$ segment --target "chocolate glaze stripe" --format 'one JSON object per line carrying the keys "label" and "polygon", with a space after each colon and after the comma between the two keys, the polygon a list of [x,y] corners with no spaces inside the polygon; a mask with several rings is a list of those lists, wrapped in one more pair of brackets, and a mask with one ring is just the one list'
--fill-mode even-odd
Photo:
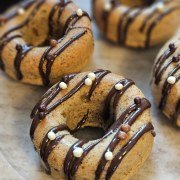
{"label": "chocolate glaze stripe", "polygon": [[158,8],[153,9],[148,15],[147,15],[142,23],[142,24],[139,30],[142,34],[143,33],[148,23],[156,14],[156,13],[160,12],[156,9]]}
{"label": "chocolate glaze stripe", "polygon": [[[60,86],[59,88],[59,83],[54,87],[56,88],[51,89],[42,97],[40,101],[34,108],[31,114],[31,118],[33,118],[33,121],[31,126],[30,133],[31,139],[33,139],[33,136],[35,131],[37,127],[40,122],[40,120],[44,118],[45,117],[45,113],[47,105],[54,99],[61,90]],[[64,82],[68,84],[70,80],[74,78],[77,75],[73,74],[69,74],[71,75],[67,75],[62,78],[63,82]]]}
{"label": "chocolate glaze stripe", "polygon": [[118,37],[117,38],[120,44],[122,42],[122,38],[123,30],[122,32],[124,22],[127,17],[129,14],[133,9],[134,8],[130,8],[126,10],[122,15],[119,20],[117,28],[117,33]]}
{"label": "chocolate glaze stripe", "polygon": [[[10,14],[7,14],[0,16],[0,25],[2,21],[4,23],[10,20],[16,16],[18,15],[18,11],[16,11]],[[34,1],[30,0],[32,1],[27,1],[23,3],[20,7],[21,8],[26,10],[32,6],[35,2],[35,0]]]}
{"label": "chocolate glaze stripe", "polygon": [[89,92],[88,96],[89,100],[93,94],[93,93],[96,88],[100,83],[103,78],[108,74],[112,72],[108,70],[106,70],[96,76],[96,78],[93,83]]}
{"label": "chocolate glaze stripe", "polygon": [[[83,30],[85,31],[82,31],[78,33],[72,37],[59,48],[54,54],[50,54],[50,53],[53,48],[52,46],[48,47],[44,53],[40,61],[39,67],[39,71],[41,75],[44,85],[48,85],[50,82],[49,77],[51,72],[51,68],[54,62],[57,57],[58,56],[67,48],[74,42],[79,39],[86,34],[87,30]],[[45,60],[47,61],[46,68],[46,73],[44,73],[43,67]],[[61,38],[58,42],[59,43],[61,43],[65,37]]]}
{"label": "chocolate glaze stripe", "polygon": [[[68,175],[69,179],[73,179],[73,178],[75,174],[78,169],[79,166],[83,160],[87,155],[95,146],[106,138],[110,135],[113,134],[116,129],[123,123],[124,119],[122,117],[126,118],[125,117],[130,113],[128,112],[132,111],[132,113],[135,109],[134,108],[137,108],[136,105],[132,105],[132,107],[128,108],[118,120],[114,122],[114,123],[110,128],[105,134],[102,138],[98,139],[94,144],[92,144],[85,148],[82,156],[74,161],[74,163],[71,168],[66,175]],[[131,119],[130,118],[129,123],[133,123],[137,117],[138,116],[146,109],[150,107],[150,103],[146,99],[142,99],[141,102],[141,106],[143,107],[139,107],[139,106],[139,102],[138,105],[138,110],[133,117],[133,119]],[[132,110],[133,108],[133,111]]]}
{"label": "chocolate glaze stripe", "polygon": [[[74,94],[84,86],[84,82],[87,77],[86,75],[71,91],[67,94],[52,105],[51,106],[47,108],[47,112],[46,113],[48,114],[50,112],[65,101],[72,97]],[[95,74],[104,73],[104,70],[98,70],[94,72]]]}
{"label": "chocolate glaze stripe", "polygon": [[100,179],[102,173],[107,163],[107,161],[105,158],[105,154],[108,150],[109,151],[113,152],[120,141],[120,140],[118,137],[118,135],[121,130],[121,124],[128,124],[131,126],[135,121],[144,111],[150,107],[150,102],[145,99],[139,99],[139,98],[135,100],[135,104],[134,104],[123,113],[115,122],[110,129],[110,131],[116,129],[118,129],[117,130],[114,137],[109,144],[103,154],[100,160],[97,168],[95,173],[96,175],[96,180]]}
{"label": "chocolate glaze stripe", "polygon": [[110,11],[108,11],[104,10],[102,13],[102,19],[104,23],[104,33],[107,34],[108,30],[108,20],[111,14],[116,7],[116,6],[113,5]]}
{"label": "chocolate glaze stripe", "polygon": [[180,114],[180,99],[178,99],[178,102],[177,102],[175,111],[173,115],[173,124],[176,125],[177,125],[178,117]]}
{"label": "chocolate glaze stripe", "polygon": [[59,9],[57,23],[58,27],[60,27],[59,20],[65,8],[68,4],[72,3],[72,1],[68,1],[66,2],[63,0],[61,0],[59,3],[55,4],[51,11],[49,15],[49,36],[52,37],[55,32],[54,31],[54,25],[53,18],[57,10]]}
{"label": "chocolate glaze stripe", "polygon": [[159,15],[150,25],[147,31],[146,36],[145,47],[149,47],[151,38],[151,35],[154,29],[159,22],[165,17],[166,17],[166,15],[170,14],[176,10],[179,10],[180,8],[180,6],[176,6],[178,7],[174,7],[165,11],[165,12]]}
{"label": "chocolate glaze stripe", "polygon": [[[162,97],[159,105],[159,109],[163,110],[166,105],[169,93],[172,91],[170,90],[174,87],[174,83],[173,85],[168,83],[167,80],[165,80],[162,91]],[[178,64],[169,74],[169,76],[174,76],[176,73],[180,68],[180,64]],[[176,80],[176,84],[180,79],[180,75],[177,75]]]}
{"label": "chocolate glaze stripe", "polygon": [[134,146],[140,139],[143,135],[154,129],[151,123],[150,123],[148,124],[147,124],[140,128],[130,140],[116,155],[111,162],[111,163],[107,171],[106,178],[104,179],[109,180],[112,176],[114,172],[115,172],[117,168],[120,164],[125,156],[129,153]]}
{"label": "chocolate glaze stripe", "polygon": [[86,17],[90,19],[91,20],[87,12],[83,11],[83,12],[82,16],[78,16],[77,13],[78,12],[75,12],[67,19],[62,31],[62,34],[65,35],[69,28],[70,27],[72,26],[73,27],[81,18]]}
{"label": "chocolate glaze stripe", "polygon": [[104,108],[103,113],[105,119],[108,120],[110,115],[110,103],[113,97],[115,96],[113,104],[113,108],[115,108],[117,106],[117,102],[118,103],[120,98],[129,87],[135,83],[132,80],[128,79],[125,79],[121,80],[115,84],[121,84],[123,85],[123,89],[120,91],[116,90],[114,85],[113,87],[110,91],[107,97],[106,96],[105,104]]}
{"label": "chocolate glaze stripe", "polygon": [[74,162],[76,159],[73,154],[74,149],[77,147],[81,147],[83,146],[85,142],[80,140],[77,141],[77,142],[72,145],[67,154],[64,162],[64,172],[68,177],[68,179],[71,179],[68,173],[72,167],[72,166],[74,163]]}
{"label": "chocolate glaze stripe", "polygon": [[156,15],[157,15],[158,12],[159,14],[159,10],[157,8],[157,4],[160,2],[164,2],[162,3],[167,4],[171,3],[171,1],[157,0],[159,1],[155,1],[155,3],[151,6],[153,6],[151,12],[149,13],[148,14],[145,18],[143,22],[141,27],[140,28],[140,32],[144,32],[145,29],[148,23],[151,19],[152,18]]}
{"label": "chocolate glaze stripe", "polygon": [[180,57],[180,53],[179,55],[176,56],[178,57],[173,56],[169,62],[160,69],[157,69],[156,73],[155,74],[155,84],[158,85],[161,80],[163,74],[166,70],[172,63],[176,63],[179,62]]}
{"label": "chocolate glaze stripe", "polygon": [[76,132],[81,128],[82,128],[82,127],[86,122],[88,118],[89,113],[89,109],[87,112],[87,114],[85,114],[83,118],[79,121],[75,129],[71,130],[71,133],[75,133]]}
{"label": "chocolate glaze stripe", "polygon": [[[30,131],[30,135],[32,139],[35,131],[37,127],[40,122],[41,119],[45,118],[45,116],[53,110],[62,103],[68,99],[72,96],[80,89],[84,86],[84,82],[87,77],[86,75],[70,92],[63,97],[57,101],[52,105],[47,108],[47,105],[41,104],[42,100],[36,105],[31,114],[31,117],[33,117],[33,120],[32,125]],[[56,95],[52,95],[50,92],[50,95],[48,94],[50,97],[47,97],[47,101],[48,103],[52,101],[54,98],[59,92],[54,91],[52,92]],[[95,74],[104,72],[104,70],[98,70],[94,72]],[[40,110],[40,105],[44,105],[43,106]]]}
{"label": "chocolate glaze stripe", "polygon": [[137,9],[133,9],[133,11],[131,11],[127,17],[127,19],[125,25],[123,29],[124,29],[123,32],[123,34],[121,36],[122,41],[125,45],[126,42],[128,31],[131,25],[142,12],[142,9],[140,8],[135,8]]}
{"label": "chocolate glaze stripe", "polygon": [[43,4],[45,0],[40,0],[36,5],[26,20],[20,24],[9,30],[5,33],[4,34],[1,38],[0,40],[1,40],[11,33],[12,32],[17,30],[28,24],[34,17],[39,9]]}
{"label": "chocolate glaze stripe", "polygon": [[18,80],[21,80],[23,77],[22,73],[20,69],[21,63],[23,59],[27,54],[30,50],[32,50],[33,47],[25,45],[24,46],[20,45],[17,44],[16,46],[17,54],[14,61],[15,71],[16,69],[16,75]]}
{"label": "chocolate glaze stripe", "polygon": [[[59,85],[59,83],[58,83],[55,85],[50,89],[42,96],[40,100],[34,108],[31,113],[31,118],[33,118],[39,109],[44,110],[45,112],[46,107],[56,96],[60,91],[61,89]],[[65,82],[66,84],[70,83],[68,82],[73,79],[76,75],[77,74],[68,74],[70,75],[66,75],[62,77],[62,82]]]}
{"label": "chocolate glaze stripe", "polygon": [[4,40],[0,42],[0,68],[3,70],[5,70],[4,61],[3,63],[2,56],[2,52],[5,46],[11,41],[17,38],[21,38],[23,36],[19,35],[13,35],[15,36],[8,37],[4,39]]}
{"label": "chocolate glaze stripe", "polygon": [[175,47],[175,44],[169,44],[169,48],[165,51],[163,55],[161,55],[155,64],[153,73],[156,77],[158,71],[159,71],[161,67],[165,60],[169,58],[170,56],[176,52],[177,47]]}
{"label": "chocolate glaze stripe", "polygon": [[51,141],[48,137],[48,133],[51,132],[57,133],[57,132],[66,130],[69,131],[69,127],[68,129],[67,125],[63,124],[53,128],[50,130],[48,132],[44,138],[41,145],[40,150],[40,156],[42,159],[46,168],[46,172],[47,171],[49,175],[50,173],[50,169],[48,161],[48,158],[50,154],[57,145],[63,138],[64,136],[65,138],[65,135],[61,135],[57,136],[55,140]]}

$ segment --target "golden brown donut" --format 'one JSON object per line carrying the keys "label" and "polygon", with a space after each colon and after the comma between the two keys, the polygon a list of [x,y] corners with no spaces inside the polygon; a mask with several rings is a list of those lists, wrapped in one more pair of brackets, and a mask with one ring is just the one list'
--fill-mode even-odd
{"label": "golden brown donut", "polygon": [[120,43],[130,47],[141,48],[153,46],[163,42],[170,38],[180,24],[179,18],[180,14],[180,0],[147,0],[149,1],[140,0],[93,0],[93,10],[94,18],[98,27],[105,36],[111,41],[116,43]]}
{"label": "golden brown donut", "polygon": [[[97,70],[93,72],[86,72],[78,74],[73,74],[64,76],[62,81],[53,86],[41,99],[32,112],[31,116],[33,120],[30,132],[31,137],[35,147],[41,158],[47,172],[55,178],[60,180],[69,179],[81,180],[104,179],[124,180],[129,178],[135,173],[148,157],[151,151],[155,134],[154,129],[151,123],[150,102],[144,96],[140,90],[135,86],[133,81],[112,73],[106,70]],[[101,138],[94,140],[87,141],[75,138],[74,133],[85,127],[98,127],[104,129],[104,134]]]}
{"label": "golden brown donut", "polygon": [[155,103],[156,103],[161,111],[172,121],[175,126],[176,124],[179,128],[180,126],[180,36],[179,36],[170,40],[160,51],[157,57],[153,68],[152,79],[152,88],[154,96]]}
{"label": "golden brown donut", "polygon": [[72,1],[60,0],[38,0],[36,1],[27,1],[19,7],[14,10],[8,12],[0,17],[0,66],[9,76],[22,82],[38,85],[46,85],[56,83],[64,74],[78,72],[86,65],[93,51],[93,38],[90,19],[88,14],[77,7]]}

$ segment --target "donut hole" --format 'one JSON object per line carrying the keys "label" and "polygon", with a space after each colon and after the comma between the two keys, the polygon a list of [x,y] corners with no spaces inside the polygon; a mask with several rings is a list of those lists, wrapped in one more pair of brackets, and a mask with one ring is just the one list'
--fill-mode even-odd
{"label": "donut hole", "polygon": [[149,6],[155,2],[157,0],[119,0],[120,3],[130,7],[140,7]]}
{"label": "donut hole", "polygon": [[49,21],[49,13],[50,13],[46,6],[42,6],[33,19],[25,26],[21,29],[20,28],[21,35],[22,33],[23,38],[26,43],[27,44],[31,46],[42,47],[49,46],[50,44],[50,40],[53,39],[61,39],[63,36],[62,29],[64,28],[60,25],[60,21],[58,18],[59,7],[57,9],[53,15],[51,21],[52,27],[50,26]]}
{"label": "donut hole", "polygon": [[103,128],[95,127],[85,127],[81,129],[78,129],[80,130],[76,132],[72,135],[75,137],[81,140],[89,141],[98,139],[102,137],[103,137],[104,133],[105,133]]}

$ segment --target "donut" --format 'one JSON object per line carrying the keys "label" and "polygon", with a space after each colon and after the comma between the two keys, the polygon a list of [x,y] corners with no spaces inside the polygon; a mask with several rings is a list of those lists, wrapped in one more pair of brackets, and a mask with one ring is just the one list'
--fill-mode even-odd
{"label": "donut", "polygon": [[[30,131],[30,135],[36,150],[40,156],[47,173],[52,175],[56,179],[85,179],[89,180],[94,179],[127,179],[132,176],[148,157],[151,151],[155,134],[154,128],[151,122],[150,108],[151,104],[144,96],[141,91],[137,88],[132,80],[124,78],[107,70],[100,69],[95,71],[76,74],[65,75],[60,82],[54,85],[41,99],[32,111],[31,118],[33,119]],[[103,129],[104,134],[100,138],[93,140],[78,139],[75,135],[78,131],[88,127],[94,127]]]}
{"label": "donut", "polygon": [[179,20],[180,12],[180,0],[146,0],[148,1],[140,0],[93,0],[93,11],[94,19],[97,25],[101,31],[106,37],[109,40],[116,43],[123,44],[130,47],[139,48],[147,48],[164,42],[170,38],[180,24]]}
{"label": "donut", "polygon": [[90,58],[93,51],[93,36],[91,28],[91,21],[89,15],[84,11],[77,7],[72,1],[60,0],[36,0],[32,1],[26,1],[14,10],[0,16],[0,68],[6,72],[11,77],[22,82],[37,85],[44,85],[53,84],[59,81],[60,78],[65,74],[79,72],[87,63]]}
{"label": "donut", "polygon": [[160,51],[157,57],[153,68],[152,79],[152,89],[154,97],[154,100],[157,105],[162,112],[170,119],[172,123],[178,127],[180,127],[180,74],[180,36],[179,36],[170,40]]}

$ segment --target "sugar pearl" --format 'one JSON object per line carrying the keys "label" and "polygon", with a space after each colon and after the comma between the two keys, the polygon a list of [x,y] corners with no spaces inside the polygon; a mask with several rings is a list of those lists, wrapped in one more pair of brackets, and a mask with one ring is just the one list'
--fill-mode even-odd
{"label": "sugar pearl", "polygon": [[105,154],[105,158],[108,162],[109,161],[113,159],[113,153],[111,151],[107,151]]}
{"label": "sugar pearl", "polygon": [[106,11],[110,11],[112,7],[113,6],[109,3],[106,3],[104,7],[105,12]]}
{"label": "sugar pearl", "polygon": [[95,80],[96,76],[94,72],[93,74],[92,72],[88,74],[88,78],[92,80],[92,81]]}
{"label": "sugar pearl", "polygon": [[160,2],[161,3],[158,3],[156,7],[157,7],[158,11],[162,12],[164,9],[164,4]]}
{"label": "sugar pearl", "polygon": [[83,149],[79,147],[78,147],[74,149],[73,154],[74,156],[78,158],[82,156],[83,152]]}
{"label": "sugar pearl", "polygon": [[115,89],[118,90],[122,90],[124,86],[122,85],[124,84],[119,83],[115,85]]}
{"label": "sugar pearl", "polygon": [[54,132],[50,131],[48,134],[48,138],[51,140],[55,140],[56,138],[56,134]]}
{"label": "sugar pearl", "polygon": [[85,81],[85,85],[90,86],[92,85],[92,80],[90,78],[86,78]]}
{"label": "sugar pearl", "polygon": [[66,89],[67,88],[67,84],[63,82],[62,81],[59,85],[60,88],[62,89]]}
{"label": "sugar pearl", "polygon": [[170,84],[175,84],[176,80],[177,79],[173,76],[169,76],[171,77],[168,77],[167,82]]}
{"label": "sugar pearl", "polygon": [[21,7],[18,11],[19,16],[20,15],[23,15],[25,12],[26,11],[22,8]]}
{"label": "sugar pearl", "polygon": [[123,131],[127,133],[131,130],[131,129],[130,125],[126,124],[122,124],[121,129]]}
{"label": "sugar pearl", "polygon": [[83,14],[83,13],[82,9],[78,9],[77,12],[76,12],[78,16],[82,16]]}
{"label": "sugar pearl", "polygon": [[53,38],[50,42],[51,46],[54,47],[59,43],[55,40]]}
{"label": "sugar pearl", "polygon": [[118,138],[122,140],[124,140],[128,137],[126,133],[122,131],[121,130],[118,134]]}

